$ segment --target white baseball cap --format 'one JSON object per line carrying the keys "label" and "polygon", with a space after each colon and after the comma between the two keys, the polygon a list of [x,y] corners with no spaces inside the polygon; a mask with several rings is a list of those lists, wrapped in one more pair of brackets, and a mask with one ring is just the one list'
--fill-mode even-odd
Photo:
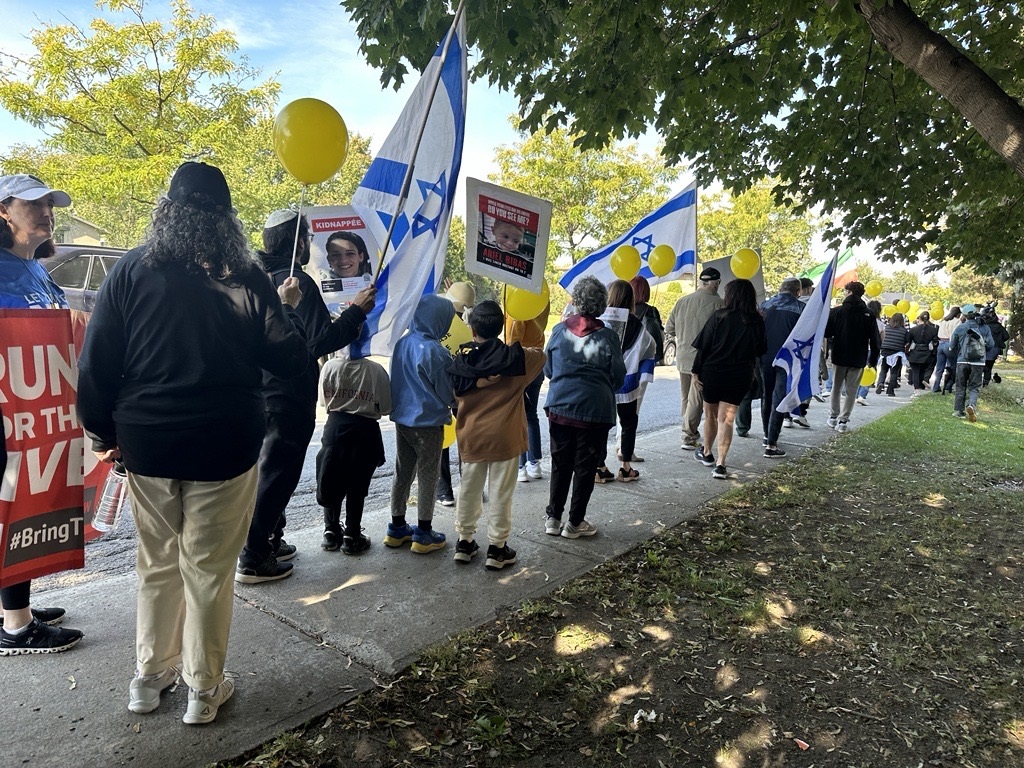
{"label": "white baseball cap", "polygon": [[0,201],[10,198],[15,198],[28,201],[34,201],[52,194],[53,204],[57,207],[67,207],[71,205],[71,197],[64,191],[51,189],[41,180],[35,176],[27,174],[15,174],[0,177]]}

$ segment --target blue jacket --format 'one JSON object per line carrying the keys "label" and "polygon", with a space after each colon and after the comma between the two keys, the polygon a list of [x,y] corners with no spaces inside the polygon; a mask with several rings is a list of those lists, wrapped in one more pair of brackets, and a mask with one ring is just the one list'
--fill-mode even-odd
{"label": "blue jacket", "polygon": [[761,304],[761,311],[764,316],[767,342],[766,352],[763,358],[766,365],[770,366],[795,326],[806,305],[795,295],[788,293],[780,293]]}
{"label": "blue jacket", "polygon": [[981,337],[984,342],[987,353],[996,346],[991,332],[986,324],[979,324],[976,318],[969,318],[955,329],[949,341],[950,350],[948,357],[955,358],[958,365],[962,363],[981,366],[985,365],[985,360],[969,362],[965,359],[966,351],[966,345],[962,343],[968,328],[974,329]]}
{"label": "blue jacket", "polygon": [[400,425],[419,428],[442,426],[450,422],[451,408],[455,402],[453,387],[446,368],[452,357],[439,341],[449,330],[455,313],[451,301],[436,295],[426,295],[421,298],[413,316],[409,332],[396,343],[391,362],[391,377],[393,408],[390,419]]}
{"label": "blue jacket", "polygon": [[614,425],[617,417],[615,392],[623,385],[626,372],[618,334],[606,327],[598,320],[576,315],[553,328],[546,349],[547,358],[543,372],[550,381],[544,409],[547,413],[586,423]]}

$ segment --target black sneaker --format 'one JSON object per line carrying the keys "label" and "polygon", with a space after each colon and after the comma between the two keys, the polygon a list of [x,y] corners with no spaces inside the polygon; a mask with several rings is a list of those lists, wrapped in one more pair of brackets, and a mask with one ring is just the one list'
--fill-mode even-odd
{"label": "black sneaker", "polygon": [[493,545],[488,546],[485,568],[489,570],[499,570],[516,562],[516,552],[506,544],[499,548]]}
{"label": "black sneaker", "polygon": [[255,584],[282,579],[291,575],[293,568],[293,564],[279,562],[272,553],[263,563],[257,566],[246,566],[239,562],[236,567],[234,579],[237,583],[248,584]]}
{"label": "black sneaker", "polygon": [[278,543],[273,552],[275,559],[279,562],[284,562],[293,559],[297,553],[297,547],[288,543],[282,538]]}
{"label": "black sneaker", "polygon": [[[32,608],[31,611],[32,616],[43,624],[51,626],[58,624],[62,621],[66,613],[65,609],[57,607],[45,608],[40,609]],[[0,630],[3,626],[3,615],[0,611]]]}
{"label": "black sneaker", "polygon": [[783,449],[767,447],[764,451],[764,458],[778,458],[783,457],[787,454]]}
{"label": "black sneaker", "polygon": [[346,534],[343,538],[341,546],[341,551],[347,555],[358,555],[368,550],[371,545],[370,539],[365,535],[361,533],[354,535]]}
{"label": "black sneaker", "polygon": [[703,450],[703,446],[698,446],[694,453],[694,458],[705,466],[712,467],[716,464],[715,458],[711,452],[705,453]]}
{"label": "black sneaker", "polygon": [[479,545],[474,541],[469,541],[460,539],[457,543],[454,558],[455,561],[461,563],[468,563],[475,557],[479,550]]}
{"label": "black sneaker", "polygon": [[726,479],[728,475],[726,467],[723,465],[717,465],[713,471],[712,477],[716,479]]}
{"label": "black sneaker", "polygon": [[321,548],[326,551],[337,551],[340,549],[343,536],[340,530],[326,529],[324,532],[321,544]]}
{"label": "black sneaker", "polygon": [[454,497],[452,493],[445,493],[439,494],[436,498],[437,502],[443,506],[447,507],[451,507],[455,505],[455,501]]}
{"label": "black sneaker", "polygon": [[70,649],[82,639],[83,634],[80,630],[52,627],[43,623],[37,618],[33,618],[29,626],[25,631],[15,634],[0,630],[0,656],[10,656],[28,654],[42,654],[59,653]]}
{"label": "black sneaker", "polygon": [[596,469],[595,479],[595,483],[602,484],[615,480],[615,475],[605,467],[600,467]]}

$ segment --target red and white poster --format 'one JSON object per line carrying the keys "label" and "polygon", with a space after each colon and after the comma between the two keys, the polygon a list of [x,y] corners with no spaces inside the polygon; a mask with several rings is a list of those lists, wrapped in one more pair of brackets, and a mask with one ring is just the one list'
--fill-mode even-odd
{"label": "red and white poster", "polygon": [[535,293],[541,290],[546,260],[552,210],[551,202],[471,178],[467,178],[467,235],[466,268],[468,272],[482,275]]}
{"label": "red and white poster", "polygon": [[317,206],[304,209],[303,213],[309,222],[312,238],[309,263],[305,270],[316,282],[331,313],[336,314],[362,289],[371,285],[379,254],[379,247],[359,214],[350,206]]}
{"label": "red and white poster", "polygon": [[71,316],[68,310],[0,309],[0,408],[8,463],[0,483],[0,587],[65,570],[83,567],[86,529],[85,492],[87,474],[105,475],[107,466],[98,467],[92,453],[86,467],[85,437],[76,413],[77,357]]}

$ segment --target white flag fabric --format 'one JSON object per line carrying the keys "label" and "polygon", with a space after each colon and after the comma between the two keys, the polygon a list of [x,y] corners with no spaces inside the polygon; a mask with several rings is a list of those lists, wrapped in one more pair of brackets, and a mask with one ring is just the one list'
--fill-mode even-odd
{"label": "white flag fabric", "polygon": [[[621,237],[593,252],[576,264],[564,274],[558,283],[570,293],[576,281],[584,275],[592,275],[606,285],[616,278],[612,271],[610,261],[612,253],[621,245],[632,245],[640,251],[641,267],[638,274],[646,278],[652,286],[695,272],[697,240],[697,184],[696,180],[652,213],[646,216]],[[672,247],[676,254],[676,262],[671,271],[663,277],[655,276],[648,267],[647,259],[652,250],[663,243]]]}
{"label": "white flag fabric", "polygon": [[[399,201],[406,172],[411,163],[415,172],[408,196],[395,225],[382,270],[376,281],[378,291],[375,309],[368,316],[359,339],[350,346],[353,358],[373,354],[389,356],[395,344],[409,326],[420,296],[435,292],[443,271],[453,201],[462,158],[465,124],[467,85],[467,55],[464,15],[459,20],[437,49],[395,125],[351,199],[377,243],[383,244]],[[427,117],[418,153],[415,145],[425,113]],[[370,254],[375,269],[379,254]],[[431,93],[440,74],[440,79],[431,102]]]}
{"label": "white flag fabric", "polygon": [[790,413],[803,402],[819,392],[820,388],[818,373],[823,338],[830,311],[833,277],[837,267],[838,252],[828,264],[798,321],[774,360],[773,365],[783,368],[787,373],[786,393],[776,410],[782,413]]}

